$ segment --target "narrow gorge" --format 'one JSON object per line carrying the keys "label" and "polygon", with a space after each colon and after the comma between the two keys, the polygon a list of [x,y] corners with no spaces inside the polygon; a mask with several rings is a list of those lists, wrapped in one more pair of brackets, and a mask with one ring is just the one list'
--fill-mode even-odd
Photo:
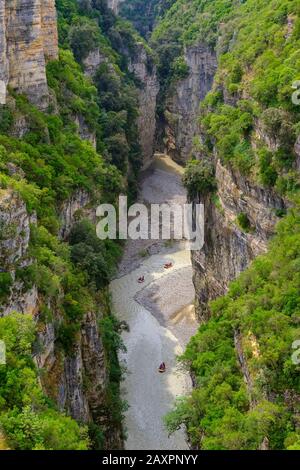
{"label": "narrow gorge", "polygon": [[[247,1],[210,0],[0,0],[0,339],[6,347],[6,364],[0,364],[0,447],[16,449],[237,450],[300,450],[300,386],[299,364],[292,361],[293,345],[300,338],[299,229],[300,110],[297,84],[300,77],[300,12],[297,0]],[[98,204],[118,204],[119,195],[128,195],[128,203],[153,204],[204,204],[204,247],[200,250],[187,250],[186,240],[100,240],[96,234]],[[158,373],[159,364],[166,362],[166,373]],[[24,422],[31,431],[24,435]]]}

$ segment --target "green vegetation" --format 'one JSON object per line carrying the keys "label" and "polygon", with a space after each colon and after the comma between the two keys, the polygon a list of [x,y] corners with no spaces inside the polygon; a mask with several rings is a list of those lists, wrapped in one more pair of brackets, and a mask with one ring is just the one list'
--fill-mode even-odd
{"label": "green vegetation", "polygon": [[218,29],[220,21],[227,19],[231,11],[237,8],[238,1],[224,0],[218,0],[214,1],[208,0],[192,0],[188,2],[188,8],[186,0],[177,0],[171,8],[166,13],[155,29],[153,36],[153,40],[161,42],[170,39],[170,32],[173,38],[181,44],[192,44],[198,40],[206,42],[210,45],[214,46],[218,38]]}
{"label": "green vegetation", "polygon": [[248,217],[246,213],[241,212],[241,213],[238,214],[237,219],[238,224],[245,232],[249,232],[251,228],[251,224]]}
{"label": "green vegetation", "polygon": [[187,190],[190,199],[196,198],[198,194],[203,198],[216,189],[216,184],[214,172],[214,168],[210,161],[204,160],[190,160],[186,166],[185,173],[183,179],[183,183]]}
{"label": "green vegetation", "polygon": [[182,64],[183,47],[202,42],[218,53],[219,66],[212,92],[208,94],[201,108],[199,120],[202,132],[206,137],[205,145],[211,153],[213,146],[223,163],[231,166],[237,171],[250,176],[264,186],[273,187],[281,194],[292,194],[299,186],[299,176],[295,170],[294,144],[299,132],[299,124],[300,108],[292,103],[292,83],[300,78],[299,45],[299,5],[297,0],[248,0],[244,2],[224,0],[193,0],[187,5],[186,0],[177,0],[166,13],[153,32],[152,40],[159,57],[158,69],[161,83],[160,114],[162,121],[166,99],[175,82],[185,77],[177,74],[176,64]]}
{"label": "green vegetation", "polygon": [[[267,437],[271,449],[299,449],[299,430],[297,417],[299,412],[300,368],[292,362],[292,343],[300,337],[299,318],[300,309],[299,286],[300,232],[300,207],[299,203],[279,225],[276,236],[270,245],[268,254],[257,258],[249,269],[231,284],[228,295],[211,303],[212,316],[208,323],[200,327],[199,331],[189,344],[181,360],[192,372],[196,382],[196,387],[188,398],[180,400],[174,410],[168,415],[166,422],[170,433],[185,423],[193,446],[206,450],[235,449],[258,449]],[[239,336],[252,385],[247,387],[238,362],[235,340]]]}
{"label": "green vegetation", "polygon": [[0,365],[0,430],[5,434],[6,442],[10,448],[21,450],[50,450],[54,449],[61,450],[87,450],[90,446],[87,428],[78,424],[72,419],[58,412],[43,394],[39,384],[37,370],[32,358],[32,346],[35,339],[35,326],[33,320],[29,315],[12,314],[7,317],[0,318],[0,340],[4,341],[6,346],[6,365]]}
{"label": "green vegetation", "polygon": [[[76,126],[71,127],[67,122],[65,127],[60,117],[45,114],[37,110],[27,102],[26,98],[17,96],[16,98],[17,112],[24,116],[28,120],[29,128],[23,139],[19,139],[5,135],[0,135],[1,186],[5,188],[11,186],[19,192],[25,201],[30,212],[37,211],[39,217],[47,227],[53,227],[52,220],[55,215],[58,205],[66,199],[79,188],[84,189],[91,194],[91,198],[97,200],[101,191],[105,192],[107,188],[114,190],[116,195],[122,188],[123,184],[122,179],[115,167],[106,164],[89,142],[81,140],[76,133]],[[10,176],[7,166],[8,162],[13,163],[18,168],[24,172],[26,179],[22,178],[18,172]]]}
{"label": "green vegetation", "polygon": [[120,15],[129,20],[134,26],[136,30],[140,32],[141,35],[147,38],[151,33],[155,25],[163,15],[165,11],[167,11],[176,0],[127,0],[126,2],[122,2],[120,6]]}
{"label": "green vegetation", "polygon": [[109,375],[109,384],[107,389],[106,400],[107,413],[110,418],[110,427],[113,429],[119,429],[124,419],[124,413],[128,408],[127,403],[120,398],[120,384],[124,371],[120,366],[117,353],[121,350],[124,351],[124,346],[120,336],[120,325],[114,316],[112,316],[109,310],[100,323],[101,333],[103,342],[107,356]]}
{"label": "green vegetation", "polygon": [[96,234],[94,225],[86,219],[73,226],[69,239],[69,242],[71,246],[71,259],[75,266],[80,269],[81,272],[86,273],[89,286],[95,286],[96,289],[100,289],[106,285],[107,285],[115,271],[117,262],[121,254],[121,249],[113,240],[99,240]]}
{"label": "green vegetation", "polygon": [[[219,158],[243,173],[249,173],[265,186],[274,187],[280,194],[292,194],[299,186],[299,178],[294,169],[294,144],[299,132],[297,124],[299,120],[299,108],[293,104],[291,99],[293,82],[300,77],[300,64],[298,55],[300,40],[298,24],[299,4],[294,1],[261,1],[258,8],[257,2],[249,0],[232,12],[221,41],[222,54],[219,60],[219,68],[215,82],[215,88],[202,105],[201,122],[203,129],[215,144]],[[257,128],[262,137],[257,136]]]}
{"label": "green vegetation", "polygon": [[[93,82],[96,88],[95,93],[98,110],[88,105],[87,109],[90,113],[94,111],[91,121],[83,114],[86,124],[92,122],[97,135],[97,148],[103,155],[107,162],[112,163],[124,174],[130,174],[129,182],[130,188],[134,193],[136,186],[136,178],[141,165],[142,156],[139,144],[137,124],[138,106],[137,87],[142,86],[128,69],[129,60],[135,56],[137,44],[141,39],[129,24],[114,15],[111,10],[107,8],[105,1],[94,2],[93,7],[87,3],[74,0],[59,0],[57,4],[61,47],[66,48],[71,48],[76,59],[82,65],[90,52],[98,49],[103,59],[93,74]],[[80,87],[80,83],[73,74],[69,75],[66,69],[66,64],[60,61],[56,75],[58,87],[62,78],[73,80],[75,86]],[[83,102],[77,99],[73,101],[73,108],[82,115]],[[65,103],[65,97],[64,88],[61,87],[61,96]],[[149,67],[151,61],[150,50],[145,46],[149,54]],[[50,64],[50,71],[54,66]]]}
{"label": "green vegetation", "polygon": [[[10,191],[25,201],[28,213],[37,215],[37,223],[30,227],[31,236],[26,261],[31,260],[29,265],[22,260],[9,265],[5,252],[1,253],[0,294],[1,303],[6,301],[13,283],[11,272],[15,270],[16,280],[21,282],[24,293],[34,286],[38,288],[39,310],[37,326],[26,316],[12,315],[0,320],[0,338],[6,342],[8,350],[8,364],[0,368],[0,434],[4,436],[9,447],[16,449],[73,449],[104,448],[108,428],[120,431],[125,406],[118,395],[122,371],[118,363],[117,350],[122,347],[118,323],[111,315],[107,287],[121,253],[121,246],[111,241],[100,241],[96,236],[95,227],[78,212],[76,222],[67,240],[60,240],[62,206],[75,194],[84,191],[91,205],[96,206],[100,201],[114,203],[122,190],[134,194],[141,159],[137,130],[137,87],[141,86],[128,70],[129,56],[134,54],[138,36],[128,24],[114,16],[101,0],[92,10],[74,0],[59,0],[57,4],[59,20],[60,58],[47,64],[47,76],[51,97],[48,110],[41,112],[24,97],[10,91],[9,105],[0,106],[0,191]],[[55,326],[55,349],[61,357],[72,356],[80,334],[83,319],[87,312],[95,312],[105,350],[106,361],[109,374],[104,407],[99,412],[105,419],[105,428],[92,423],[86,428],[60,413],[41,390],[38,373],[32,359],[32,350],[40,347],[35,341],[36,329],[43,328],[47,322]],[[99,47],[106,59],[95,72],[94,82],[83,73],[83,63],[89,53]],[[13,237],[14,227],[0,226],[1,241]],[[123,52],[123,44],[128,44],[128,50]],[[92,144],[95,135],[96,147]]]}
{"label": "green vegetation", "polygon": [[[249,269],[231,284],[228,294],[210,304],[211,317],[191,341],[180,360],[192,372],[196,385],[190,396],[180,400],[165,420],[170,433],[185,424],[193,447],[206,450],[235,449],[258,449],[267,442],[271,449],[299,449],[299,400],[300,382],[299,367],[292,362],[292,343],[299,338],[299,280],[300,236],[299,172],[295,170],[295,143],[299,133],[300,108],[292,103],[292,85],[300,76],[299,2],[291,0],[249,0],[238,2],[194,0],[189,2],[177,0],[153,33],[153,39],[158,46],[160,74],[165,96],[169,93],[176,78],[172,71],[173,65],[182,55],[183,47],[200,41],[208,45],[218,53],[218,69],[212,90],[201,105],[199,116],[200,135],[200,155],[204,162],[218,158],[236,174],[289,198],[295,206],[286,216],[285,211],[275,211],[276,215],[284,218],[278,226],[277,234],[270,244],[269,253],[255,260]],[[201,172],[190,162],[187,166],[184,182],[192,196],[201,195],[205,189],[201,188]],[[238,214],[236,222],[244,232],[251,232],[251,223],[245,212]],[[218,201],[214,192],[211,197],[218,208]]]}
{"label": "green vegetation", "polygon": [[8,272],[0,272],[0,300],[2,301],[6,299],[9,295],[11,286],[12,286],[12,278],[10,273]]}

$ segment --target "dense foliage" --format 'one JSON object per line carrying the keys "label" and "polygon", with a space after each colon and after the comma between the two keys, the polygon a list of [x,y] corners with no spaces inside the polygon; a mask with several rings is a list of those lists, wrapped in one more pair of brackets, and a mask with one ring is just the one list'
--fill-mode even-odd
{"label": "dense foliage", "polygon": [[[300,436],[299,429],[299,410],[300,368],[292,362],[292,343],[300,337],[300,327],[299,323],[300,305],[299,291],[300,285],[300,208],[299,203],[280,224],[276,236],[270,246],[268,254],[257,258],[249,269],[231,284],[228,295],[211,303],[212,317],[208,323],[200,327],[199,331],[191,341],[181,360],[190,367],[196,382],[196,387],[190,397],[179,401],[176,408],[166,419],[169,431],[175,431],[183,422],[187,427],[188,433],[193,445],[205,450],[220,449],[257,449],[267,440],[271,449],[299,449]],[[237,339],[239,339],[245,363],[243,371],[247,370],[246,383],[238,359]]]}
{"label": "dense foliage", "polygon": [[32,358],[32,348],[35,338],[35,324],[29,315],[12,314],[7,317],[0,318],[0,340],[4,341],[6,346],[6,365],[0,365],[0,427],[4,431],[7,445],[11,448],[21,450],[50,450],[54,449],[61,450],[87,450],[90,446],[87,428],[79,425],[72,419],[58,412],[43,394],[39,384],[37,370]]}
{"label": "dense foliage", "polygon": [[211,162],[203,159],[204,160],[191,160],[187,163],[184,174],[183,179],[183,183],[187,190],[189,198],[192,200],[196,198],[199,193],[203,196],[207,196],[210,192],[211,194],[216,188],[216,184],[214,172],[214,168]]}
{"label": "dense foliage", "polygon": [[121,3],[119,11],[120,15],[129,20],[134,26],[136,30],[140,32],[143,36],[147,38],[151,33],[155,25],[167,10],[171,7],[175,0],[126,0]]}
{"label": "dense foliage", "polygon": [[203,130],[211,139],[208,145],[213,143],[221,160],[243,173],[249,174],[264,186],[273,187],[281,194],[292,194],[299,186],[299,176],[295,169],[295,158],[294,145],[299,133],[300,108],[292,102],[292,85],[300,76],[299,48],[300,44],[299,25],[299,3],[295,1],[261,1],[258,8],[257,2],[249,0],[233,13],[218,43],[218,48],[221,53],[218,72],[213,91],[207,97],[202,107],[201,125]]}
{"label": "dense foliage", "polygon": [[[97,132],[97,147],[108,162],[112,162],[125,174],[129,174],[129,184],[134,191],[137,173],[141,165],[142,158],[139,144],[137,124],[138,106],[137,87],[142,86],[128,70],[129,61],[135,56],[137,43],[141,40],[130,25],[114,15],[112,11],[107,8],[106,1],[100,0],[91,4],[87,2],[78,2],[74,0],[58,0],[57,5],[60,43],[63,48],[71,48],[75,57],[80,64],[84,63],[90,53],[98,49],[103,59],[93,75],[93,82],[97,90],[97,104],[99,108],[98,116],[94,115],[93,122]],[[65,74],[65,68],[60,61],[60,75]],[[82,106],[79,101],[76,106]]]}
{"label": "dense foliage", "polygon": [[176,74],[176,64],[183,59],[184,47],[201,41],[217,53],[219,65],[212,92],[208,94],[202,106],[199,121],[202,135],[205,135],[205,144],[210,152],[213,147],[222,161],[241,173],[249,175],[264,186],[273,187],[281,194],[293,193],[299,186],[299,178],[294,165],[295,160],[294,145],[299,133],[299,118],[300,108],[292,103],[292,85],[300,77],[299,46],[299,3],[295,0],[262,0],[258,2],[254,0],[240,1],[217,0],[213,1],[193,0],[187,4],[185,0],[178,0],[167,12],[154,31],[152,39],[159,56],[159,71],[161,83],[161,116],[163,116],[166,96],[172,91],[172,85],[182,78]]}

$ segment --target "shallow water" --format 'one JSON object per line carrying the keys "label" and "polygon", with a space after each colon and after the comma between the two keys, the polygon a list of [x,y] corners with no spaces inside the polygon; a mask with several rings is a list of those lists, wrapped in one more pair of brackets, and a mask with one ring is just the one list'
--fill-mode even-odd
{"label": "shallow water", "polygon": [[[126,415],[125,425],[128,437],[124,447],[129,450],[180,450],[189,449],[183,428],[169,437],[163,423],[163,418],[171,408],[176,398],[185,394],[191,389],[191,380],[188,373],[177,366],[176,356],[182,353],[183,348],[191,335],[196,331],[197,326],[192,305],[194,295],[190,254],[185,248],[184,242],[177,242],[168,247],[162,242],[142,241],[138,244],[129,240],[120,269],[120,277],[112,281],[111,288],[113,306],[116,316],[129,325],[129,332],[124,332],[122,337],[128,352],[120,354],[120,360],[128,368],[122,388],[123,394],[129,405],[129,409]],[[148,203],[177,202],[184,203],[187,197],[181,183],[182,169],[167,157],[159,156],[143,178],[141,187],[140,200]],[[163,360],[167,366],[167,372],[159,375],[157,368]],[[175,266],[169,270],[165,270],[163,265],[171,260]],[[139,255],[142,249],[154,254],[144,258]],[[141,275],[145,276],[145,281],[142,285],[136,281]]]}

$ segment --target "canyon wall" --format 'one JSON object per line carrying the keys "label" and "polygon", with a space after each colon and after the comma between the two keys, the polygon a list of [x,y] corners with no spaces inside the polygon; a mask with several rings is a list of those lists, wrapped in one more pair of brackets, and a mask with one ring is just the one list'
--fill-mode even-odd
{"label": "canyon wall", "polygon": [[[32,315],[37,325],[38,334],[36,343],[38,347],[34,351],[34,359],[41,372],[41,383],[48,396],[55,402],[61,411],[69,413],[74,419],[87,424],[92,422],[100,426],[104,433],[106,447],[111,448],[122,448],[121,427],[117,425],[112,426],[109,420],[110,412],[107,403],[109,380],[108,358],[102,340],[102,334],[99,323],[103,317],[104,306],[99,306],[96,310],[87,312],[83,317],[72,352],[68,353],[58,344],[59,332],[63,319],[54,302],[47,301],[46,307],[49,313],[45,315],[45,300],[34,284],[30,284],[29,279],[24,280],[18,276],[18,269],[30,267],[34,262],[29,253],[30,226],[37,223],[35,214],[30,215],[23,200],[12,190],[6,190],[0,189],[0,272],[11,275],[11,284],[5,298],[1,296],[0,309],[0,316],[8,315],[14,311]],[[85,192],[79,191],[63,205],[60,211],[61,219],[61,236],[66,236],[76,220],[76,211],[85,209],[89,199]],[[89,209],[85,215],[90,215]]]}
{"label": "canyon wall", "polygon": [[[87,424],[92,422],[98,424],[104,432],[107,448],[122,448],[121,428],[111,426],[109,419],[110,412],[107,408],[107,391],[109,380],[108,359],[101,337],[99,323],[103,316],[103,306],[99,306],[96,310],[87,312],[82,319],[80,330],[76,333],[76,343],[70,355],[58,343],[59,331],[63,318],[55,305],[48,302],[46,306],[51,315],[44,315],[45,301],[35,285],[19,277],[19,268],[29,268],[34,262],[29,253],[30,226],[38,223],[35,214],[29,214],[26,205],[19,195],[12,190],[0,189],[0,271],[11,279],[5,298],[1,296],[0,309],[0,317],[15,311],[32,315],[37,325],[38,335],[38,347],[34,354],[34,360],[41,371],[41,383],[48,396],[52,398],[62,412],[66,412],[79,421]],[[0,104],[7,104],[7,87],[27,95],[31,102],[43,110],[48,106],[48,88],[46,74],[46,61],[58,58],[58,43],[55,0],[0,0]],[[66,238],[76,220],[76,211],[85,209],[89,202],[89,196],[83,191],[79,191],[60,207],[61,228],[60,233],[61,238]],[[28,124],[25,116],[19,116],[11,133],[20,138],[28,131]],[[94,135],[89,135],[84,122],[79,119],[77,123],[81,137],[94,142]],[[20,173],[20,179],[25,176],[20,169],[9,163],[8,173]],[[84,215],[94,217],[88,209]]]}
{"label": "canyon wall", "polygon": [[134,56],[129,63],[129,69],[139,81],[138,93],[139,101],[139,110],[138,125],[140,142],[144,164],[148,163],[154,154],[155,146],[156,120],[156,102],[159,89],[159,85],[155,65],[150,60],[143,44],[139,42],[136,46],[136,51]]}
{"label": "canyon wall", "polygon": [[48,60],[58,58],[58,41],[55,4],[55,0],[0,0],[0,104],[6,104],[6,91],[8,86],[21,93],[25,93],[33,103],[42,109],[46,108],[48,104],[48,90],[45,65]]}
{"label": "canyon wall", "polygon": [[[139,138],[144,166],[148,163],[152,157],[154,152],[155,146],[156,118],[156,101],[159,89],[159,85],[156,71],[156,67],[143,44],[138,42],[135,46],[134,54],[131,54],[125,44],[121,52],[128,58],[128,69],[135,77],[137,81],[138,109],[139,114],[137,122],[138,126]],[[110,70],[118,79],[113,67],[109,62],[107,56],[98,48],[95,50],[91,51],[84,60],[85,73],[92,78],[96,72],[98,67],[103,63],[107,63]]]}
{"label": "canyon wall", "polygon": [[[279,220],[275,213],[283,210],[285,206],[285,201],[271,190],[261,187],[248,180],[244,176],[225,167],[217,160],[216,169],[217,195],[200,198],[196,202],[203,202],[205,206],[205,243],[202,251],[192,251],[192,259],[194,271],[194,282],[196,293],[196,309],[200,321],[206,321],[209,317],[208,302],[226,293],[229,283],[248,267],[254,258],[267,250],[268,239],[273,235],[276,224]],[[239,214],[244,214],[249,222],[249,230],[245,230],[239,226],[238,220]]]}
{"label": "canyon wall", "polygon": [[120,4],[126,0],[107,0],[108,7],[110,8],[117,14],[119,11]]}
{"label": "canyon wall", "polygon": [[33,263],[28,253],[30,234],[30,224],[36,224],[36,219],[35,215],[29,215],[27,211],[26,206],[22,199],[11,189],[0,189],[0,272],[9,274],[11,277],[11,287],[5,299],[1,298],[0,307],[0,316],[4,316],[9,314],[13,311],[34,314],[37,312],[37,306],[38,296],[36,287],[33,285],[25,288],[24,283],[17,275],[18,268],[24,268],[28,267]]}
{"label": "canyon wall", "polygon": [[[15,311],[32,315],[37,325],[38,337],[34,351],[34,359],[41,372],[40,381],[47,395],[54,400],[60,410],[68,413],[78,421],[89,424],[94,423],[100,426],[104,434],[106,448],[123,448],[121,422],[111,422],[113,414],[109,404],[110,368],[110,358],[104,346],[101,322],[109,307],[104,301],[84,314],[71,351],[67,351],[61,340],[61,328],[64,324],[63,314],[53,300],[48,300],[38,289],[34,282],[19,275],[26,268],[30,268],[36,262],[31,258],[29,242],[32,228],[37,222],[37,216],[28,212],[26,205],[14,190],[0,190],[0,243],[1,273],[8,279],[7,290],[0,303],[0,316],[8,315]],[[0,96],[2,105],[6,103],[8,87],[27,95],[31,102],[43,110],[48,106],[48,89],[46,77],[46,61],[58,58],[56,14],[54,0],[0,1]],[[128,56],[128,67],[136,79],[139,104],[138,126],[141,146],[145,164],[152,156],[154,149],[156,98],[158,87],[155,65],[151,65],[148,53],[142,44],[137,43],[134,57],[125,47],[124,53]],[[95,211],[90,208],[90,198],[87,192],[79,189],[58,208],[60,223],[59,238],[65,240],[76,220],[78,213],[94,221]],[[98,67],[105,61],[113,72],[114,68],[103,52],[98,49],[91,52],[84,61],[85,73],[92,78]],[[28,132],[29,126],[25,115],[19,113],[11,129],[11,135],[21,138]],[[74,119],[81,137],[95,145],[95,134],[90,132],[82,117],[78,115]],[[19,178],[25,178],[25,174],[12,164],[8,164],[8,174],[19,173]],[[14,102],[10,96],[9,103]]]}
{"label": "canyon wall", "polygon": [[192,46],[186,47],[184,54],[184,58],[189,70],[187,77],[173,85],[169,91],[166,102],[165,118],[166,122],[165,127],[165,147],[166,151],[175,160],[180,163],[184,163],[190,158],[193,145],[193,140],[198,130],[197,119],[200,104],[212,86],[214,77],[217,67],[217,61],[215,53],[205,44],[200,43]]}

